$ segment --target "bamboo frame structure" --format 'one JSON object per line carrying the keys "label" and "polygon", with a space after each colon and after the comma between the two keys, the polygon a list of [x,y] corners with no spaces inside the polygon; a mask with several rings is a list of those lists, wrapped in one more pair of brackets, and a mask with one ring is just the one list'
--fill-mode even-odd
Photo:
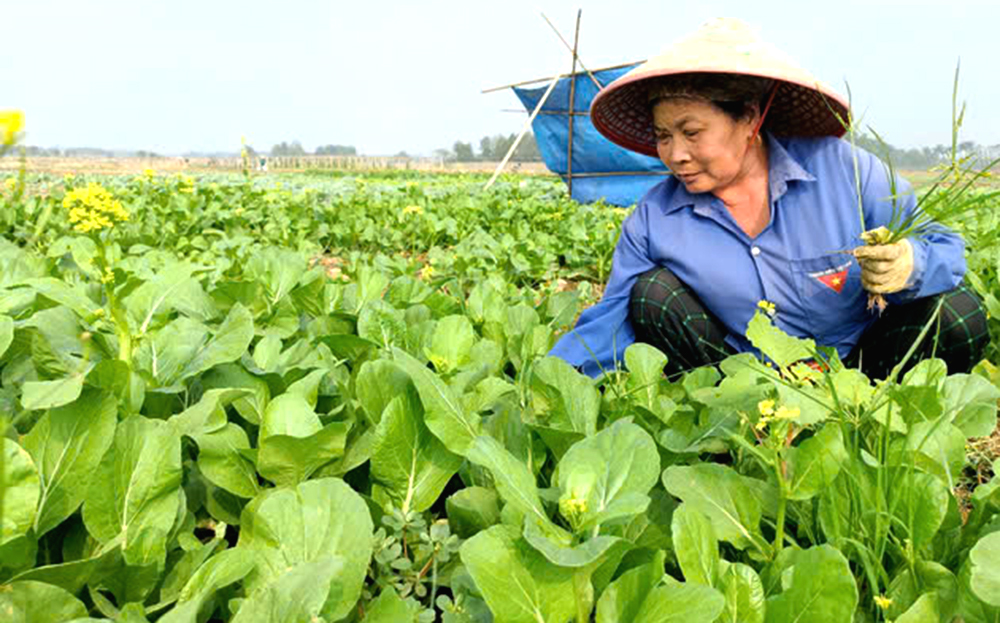
{"label": "bamboo frame structure", "polygon": [[663,171],[637,171],[615,172],[592,172],[576,173],[572,176],[577,179],[586,178],[613,177],[626,176],[666,176],[672,174],[667,170]]}
{"label": "bamboo frame structure", "polygon": [[[577,51],[577,42],[579,34],[579,27],[580,15],[583,13],[581,8],[578,12],[576,30],[576,38],[572,49],[566,40],[559,31],[543,12],[542,17],[549,25],[566,48],[573,54],[574,60],[574,75],[576,62],[578,58]],[[588,75],[599,91],[603,89],[603,85],[599,82],[590,70],[580,60],[580,66]],[[575,74],[574,79],[575,82]]]}
{"label": "bamboo frame structure", "polygon": [[[481,94],[485,94],[504,90],[510,88],[525,86],[540,83],[545,83],[552,80],[552,76],[545,77],[527,80],[496,87],[492,87],[481,90]],[[603,67],[593,70],[597,72],[628,67],[645,61],[641,60],[639,61],[624,63]],[[577,72],[578,74],[585,72]]]}
{"label": "bamboo frame structure", "polygon": [[[544,110],[539,112],[539,115],[562,115],[585,116],[589,116],[589,112],[587,111],[552,110]],[[530,114],[530,111],[522,109],[501,109],[501,112],[524,114]]]}
{"label": "bamboo frame structure", "polygon": [[[530,114],[523,128],[483,189],[491,187],[507,164],[526,133],[529,131],[534,120],[539,115],[568,115],[567,169],[565,173],[553,172],[565,180],[571,197],[574,179],[633,176],[655,176],[670,175],[670,171],[646,171],[590,172],[579,173],[573,171],[574,120],[577,116],[590,117],[590,112],[575,112],[575,94],[577,77],[586,74],[600,91],[603,87],[593,74],[584,64],[579,55],[579,34],[582,15],[582,9],[578,9],[573,43],[572,47],[545,14],[541,15],[572,55],[572,68],[569,74],[524,81],[482,90],[484,94],[512,88],[526,86],[548,81],[548,86],[542,97]],[[568,110],[541,110],[561,78],[570,78],[570,88]],[[601,71],[624,68],[638,63],[625,63],[597,69]],[[523,113],[528,111],[504,109],[503,112],[514,112]],[[583,71],[577,71],[577,63],[581,67]]]}
{"label": "bamboo frame structure", "polygon": [[[575,31],[574,42],[572,50],[572,64],[569,103],[568,107],[571,114],[575,110],[576,68],[578,57],[578,49],[580,22],[582,14],[582,9],[578,9]],[[573,153],[574,123],[575,115],[570,114],[568,118],[567,165],[567,183],[569,194],[572,198],[573,166]],[[591,79],[597,84],[599,89],[602,88],[596,79],[591,73]]]}
{"label": "bamboo frame structure", "polygon": [[564,76],[560,74],[554,77],[530,116],[526,122],[517,138],[511,146],[503,159],[498,165],[490,179],[483,188],[485,190],[491,187],[507,164],[526,133],[530,128],[532,123],[540,111],[558,83]]}

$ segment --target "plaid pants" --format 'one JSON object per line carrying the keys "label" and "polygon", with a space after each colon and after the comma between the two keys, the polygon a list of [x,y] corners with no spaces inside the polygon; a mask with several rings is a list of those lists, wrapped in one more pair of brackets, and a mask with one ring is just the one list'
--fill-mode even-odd
{"label": "plaid pants", "polygon": [[[984,307],[977,295],[963,283],[954,290],[901,305],[890,305],[877,321],[863,334],[858,344],[844,362],[851,367],[859,367],[870,378],[884,379],[894,366],[903,358],[935,311],[939,299],[943,299],[940,315],[909,362],[907,368],[924,358],[936,357],[946,362],[949,373],[969,372],[980,360],[990,339]],[[629,317],[638,342],[649,343],[667,355],[668,363],[665,371],[670,377],[701,366],[715,364],[735,352],[724,340],[729,330],[706,309],[693,291],[667,268],[656,268],[641,275],[631,291]]]}

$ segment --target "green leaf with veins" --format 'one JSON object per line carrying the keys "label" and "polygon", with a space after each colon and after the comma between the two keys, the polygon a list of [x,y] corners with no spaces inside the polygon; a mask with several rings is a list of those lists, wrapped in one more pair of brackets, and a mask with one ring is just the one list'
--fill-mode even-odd
{"label": "green leaf with veins", "polygon": [[32,456],[38,469],[41,489],[37,513],[34,520],[34,532],[39,538],[60,524],[77,510],[84,501],[88,488],[100,463],[114,440],[118,411],[114,397],[107,393],[88,389],[76,402],[47,411],[23,439],[23,446]]}
{"label": "green leaf with veins", "polygon": [[423,423],[423,408],[413,388],[393,398],[383,412],[375,432],[371,458],[371,478],[374,485],[405,512],[412,510],[423,513],[437,500],[447,483],[462,464],[462,458],[450,452],[429,430]]}
{"label": "green leaf with veins", "polygon": [[181,439],[168,423],[139,416],[132,416],[119,424],[111,447],[90,479],[83,508],[83,520],[91,535],[105,546],[119,539],[127,562],[134,565],[162,562],[166,554],[167,537],[174,523],[181,500]]}
{"label": "green leaf with veins", "polygon": [[576,611],[576,600],[573,584],[573,569],[555,566],[504,526],[494,526],[474,536],[463,544],[460,551],[462,561],[482,593],[497,623],[546,623],[552,621],[569,621]]}
{"label": "green leaf with veins", "polygon": [[621,419],[592,436],[575,443],[559,462],[554,477],[561,490],[560,508],[569,505],[577,509],[566,517],[578,531],[588,530],[605,522],[626,520],[645,511],[649,499],[647,494],[658,482],[660,470],[659,454],[655,442],[647,432],[627,419]]}
{"label": "green leaf with veins", "polygon": [[709,518],[718,537],[729,542],[740,550],[752,545],[766,552],[767,547],[760,532],[761,504],[750,489],[732,468],[715,464],[700,464],[691,466],[671,466],[663,472],[663,481],[667,491],[691,505]]}

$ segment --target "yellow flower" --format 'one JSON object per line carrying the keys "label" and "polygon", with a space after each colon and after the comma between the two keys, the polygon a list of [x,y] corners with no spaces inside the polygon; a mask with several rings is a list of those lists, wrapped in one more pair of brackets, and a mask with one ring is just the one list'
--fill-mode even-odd
{"label": "yellow flower", "polygon": [[770,420],[770,417],[762,417],[755,425],[756,430],[763,431],[767,426]]}
{"label": "yellow flower", "polygon": [[91,182],[86,186],[69,191],[63,199],[63,207],[69,211],[69,219],[77,232],[85,233],[112,228],[115,222],[129,221],[129,214],[122,205],[109,191],[98,184]]}
{"label": "yellow flower", "polygon": [[4,185],[7,190],[13,191],[17,186],[17,179],[13,177],[10,177],[5,180]]}
{"label": "yellow flower", "polygon": [[16,139],[16,135],[23,130],[24,124],[24,115],[22,111],[16,110],[11,110],[7,111],[0,111],[0,136],[2,136],[2,144],[6,146],[13,145]]}
{"label": "yellow flower", "polygon": [[186,194],[194,194],[194,181],[191,177],[184,175],[178,175],[179,183],[178,192]]}
{"label": "yellow flower", "polygon": [[146,168],[145,170],[144,168],[143,174],[148,180],[152,181],[156,174],[154,170],[150,168]]}
{"label": "yellow flower", "polygon": [[572,526],[577,527],[588,510],[587,495],[589,487],[582,489],[572,489],[559,500],[558,507],[560,514],[569,521]]}
{"label": "yellow flower", "polygon": [[618,217],[622,217],[626,216],[629,212],[630,211],[626,208],[613,208],[612,211],[614,215]]}
{"label": "yellow flower", "polygon": [[758,403],[758,410],[760,414],[765,416],[769,416],[774,414],[774,410],[775,402],[774,400],[769,399],[767,400],[763,400]]}
{"label": "yellow flower", "polygon": [[774,316],[776,312],[776,305],[772,302],[762,300],[758,302],[757,307],[763,311],[770,316]]}
{"label": "yellow flower", "polygon": [[586,512],[588,507],[586,499],[581,499],[573,497],[565,500],[560,504],[560,509],[564,516],[569,515],[581,514]]}
{"label": "yellow flower", "polygon": [[105,271],[101,278],[101,283],[109,283],[114,281],[114,274],[112,269],[109,266]]}
{"label": "yellow flower", "polygon": [[875,603],[881,610],[885,610],[889,608],[892,604],[893,600],[883,595],[873,597]]}
{"label": "yellow flower", "polygon": [[418,205],[409,205],[404,208],[402,212],[404,216],[411,214],[423,215],[424,211],[423,207]]}
{"label": "yellow flower", "polygon": [[606,226],[609,231],[611,230],[615,230],[616,229],[616,225],[613,223],[607,223]]}
{"label": "yellow flower", "polygon": [[778,408],[774,414],[774,419],[785,419],[790,420],[797,419],[800,414],[800,409],[797,407],[790,408],[783,405]]}
{"label": "yellow flower", "polygon": [[433,266],[427,264],[422,271],[422,277],[425,279],[430,279],[436,272]]}

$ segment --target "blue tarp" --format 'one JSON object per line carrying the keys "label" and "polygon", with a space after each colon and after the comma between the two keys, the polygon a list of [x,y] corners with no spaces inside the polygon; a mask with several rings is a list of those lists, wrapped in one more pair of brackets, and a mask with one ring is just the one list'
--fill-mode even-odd
{"label": "blue tarp", "polygon": [[[605,139],[593,126],[588,115],[575,115],[573,130],[573,168],[572,198],[584,204],[602,199],[613,205],[631,206],[652,186],[663,179],[662,175],[631,175],[608,177],[575,177],[579,173],[622,172],[666,172],[666,167],[657,159],[626,150]],[[560,79],[541,111],[555,114],[540,114],[535,118],[532,127],[539,149],[548,168],[566,180],[569,107],[571,78]],[[598,88],[586,73],[577,73],[573,110],[587,113]],[[548,88],[547,83],[539,88],[514,88],[515,93],[529,112],[533,110]],[[605,86],[634,67],[632,66],[594,72],[595,79]]]}

